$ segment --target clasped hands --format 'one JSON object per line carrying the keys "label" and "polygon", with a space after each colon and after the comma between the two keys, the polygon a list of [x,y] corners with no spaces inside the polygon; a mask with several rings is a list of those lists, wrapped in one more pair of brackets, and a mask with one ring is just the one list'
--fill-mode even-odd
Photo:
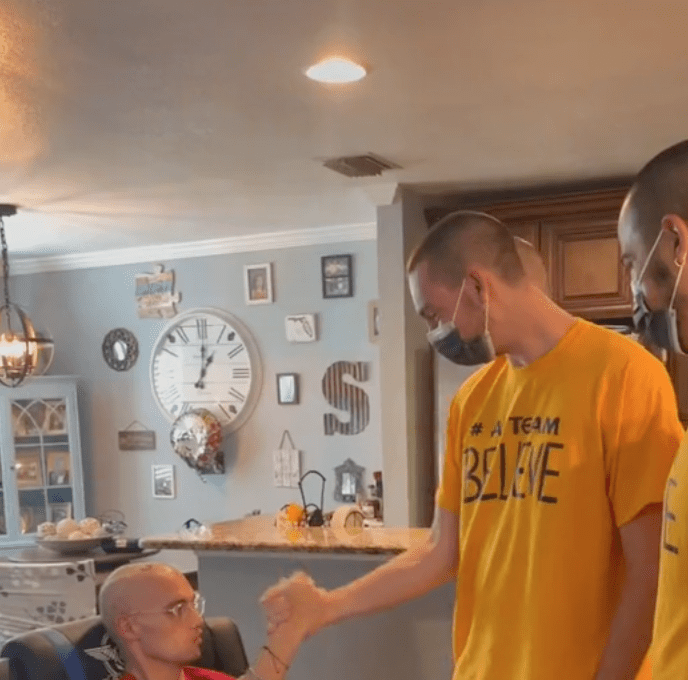
{"label": "clasped hands", "polygon": [[297,572],[288,578],[282,578],[262,595],[261,602],[268,621],[268,636],[279,635],[285,635],[301,642],[314,634],[325,625],[325,614],[328,597],[328,592],[321,588],[317,587],[313,580],[303,572]]}

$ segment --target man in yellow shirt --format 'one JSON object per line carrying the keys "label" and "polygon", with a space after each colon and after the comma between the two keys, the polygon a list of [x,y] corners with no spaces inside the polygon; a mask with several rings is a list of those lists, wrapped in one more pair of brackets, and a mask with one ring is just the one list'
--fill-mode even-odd
{"label": "man in yellow shirt", "polygon": [[[635,301],[635,319],[637,327],[647,340],[660,347],[682,354],[688,350],[688,277],[684,272],[688,250],[688,141],[684,141],[665,150],[648,162],[638,175],[624,202],[619,219],[618,232],[624,264],[630,269]],[[684,438],[670,472],[665,491],[658,592],[652,652],[654,680],[679,680],[688,678],[688,440]]]}
{"label": "man in yellow shirt", "polygon": [[449,580],[457,582],[453,630],[454,680],[617,680],[635,676],[649,645],[655,597],[663,488],[681,432],[673,390],[664,366],[635,341],[572,316],[554,304],[525,274],[510,231],[496,219],[482,213],[458,212],[445,217],[426,236],[408,261],[409,283],[415,307],[430,327],[428,336],[434,347],[453,362],[487,363],[462,385],[452,403],[448,420],[445,461],[432,534],[425,546],[405,553],[345,587],[328,592],[303,582],[281,584],[267,592],[264,601],[273,625],[283,625],[291,605],[313,602],[311,633],[344,619],[385,609],[418,596]]}

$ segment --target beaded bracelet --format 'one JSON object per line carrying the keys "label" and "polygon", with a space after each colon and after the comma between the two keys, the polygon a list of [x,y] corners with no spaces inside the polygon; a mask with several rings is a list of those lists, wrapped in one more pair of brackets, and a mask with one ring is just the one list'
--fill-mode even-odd
{"label": "beaded bracelet", "polygon": [[[289,666],[283,661],[271,650],[269,646],[265,645],[261,648],[268,652],[271,657],[284,667],[285,672],[289,670]],[[278,670],[275,665],[273,660],[273,667],[276,673]]]}

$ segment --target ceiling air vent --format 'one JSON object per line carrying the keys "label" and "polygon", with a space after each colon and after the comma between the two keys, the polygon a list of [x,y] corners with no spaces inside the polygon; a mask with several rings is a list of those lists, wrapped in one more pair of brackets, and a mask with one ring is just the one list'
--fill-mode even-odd
{"label": "ceiling air vent", "polygon": [[325,160],[323,165],[328,168],[349,177],[365,177],[381,175],[383,171],[402,167],[394,163],[376,155],[370,153],[363,155],[333,158]]}

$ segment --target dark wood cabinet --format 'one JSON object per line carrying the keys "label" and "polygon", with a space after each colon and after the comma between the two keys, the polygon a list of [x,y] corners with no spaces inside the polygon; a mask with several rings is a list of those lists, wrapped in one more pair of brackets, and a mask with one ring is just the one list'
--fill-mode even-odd
{"label": "dark wood cabinet", "polygon": [[[491,201],[485,198],[466,199],[457,208],[478,209],[493,215],[509,226],[513,233],[531,242],[540,252],[548,270],[552,297],[560,306],[576,315],[591,319],[630,317],[632,313],[632,300],[629,276],[621,264],[616,228],[619,211],[628,186],[624,185],[617,188],[588,191],[576,191],[547,195],[526,196],[508,201]],[[426,210],[426,218],[432,223],[448,212],[447,208]]]}
{"label": "dark wood cabinet", "polygon": [[541,250],[546,256],[552,297],[560,306],[574,314],[591,319],[627,317],[632,314],[632,299],[629,274],[620,263],[620,250],[617,238],[616,217],[590,217],[556,221],[544,221],[541,226]]}

